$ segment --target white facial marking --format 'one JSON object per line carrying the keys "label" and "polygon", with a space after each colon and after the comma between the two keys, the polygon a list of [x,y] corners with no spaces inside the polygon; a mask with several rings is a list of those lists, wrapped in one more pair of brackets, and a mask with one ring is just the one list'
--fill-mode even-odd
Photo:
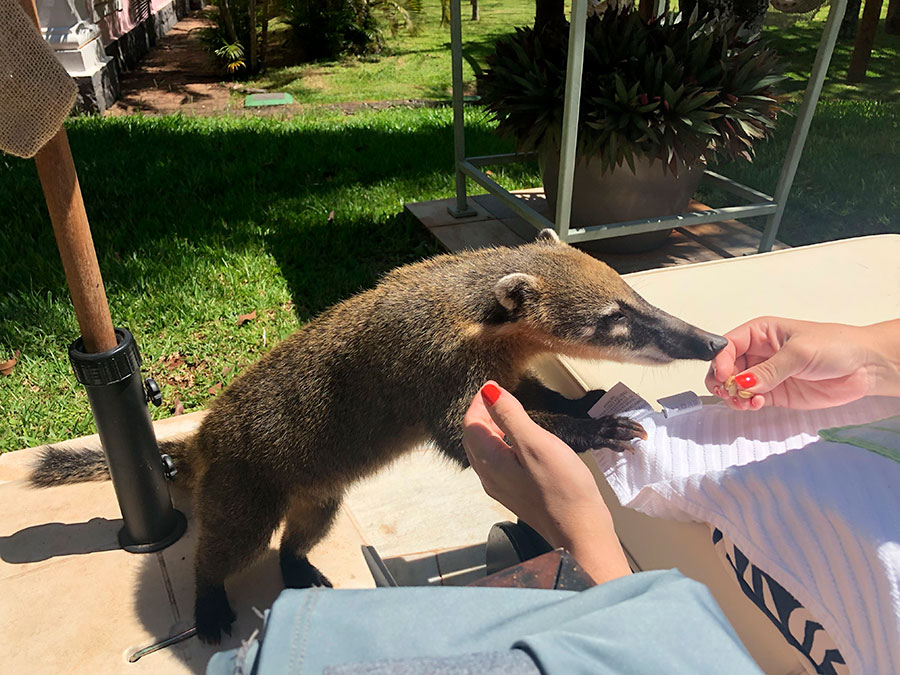
{"label": "white facial marking", "polygon": [[620,310],[618,304],[613,302],[614,303],[609,303],[599,310],[599,316],[601,318],[606,317]]}

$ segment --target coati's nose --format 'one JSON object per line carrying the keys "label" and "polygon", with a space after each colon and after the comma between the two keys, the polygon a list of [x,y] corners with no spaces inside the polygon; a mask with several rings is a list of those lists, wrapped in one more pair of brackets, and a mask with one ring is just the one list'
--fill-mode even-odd
{"label": "coati's nose", "polygon": [[710,353],[710,359],[720,352],[728,343],[728,339],[724,337],[716,335],[712,335],[708,340],[707,343]]}

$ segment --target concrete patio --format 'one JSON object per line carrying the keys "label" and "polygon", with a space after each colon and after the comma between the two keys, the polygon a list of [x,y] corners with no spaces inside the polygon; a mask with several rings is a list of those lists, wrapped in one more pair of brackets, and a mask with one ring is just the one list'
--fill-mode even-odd
{"label": "concrete patio", "polygon": [[[200,673],[214,650],[194,638],[128,663],[133,653],[193,625],[193,562],[196,528],[192,526],[190,496],[184,489],[172,489],[174,504],[188,515],[188,531],[177,543],[158,553],[132,554],[119,549],[116,537],[122,523],[111,482],[77,484],[36,491],[26,484],[29,466],[40,449],[28,449],[0,456],[0,599],[0,628],[9,647],[0,654],[0,673],[121,672]],[[462,472],[425,448],[406,457],[352,489],[329,536],[312,551],[310,559],[326,573],[337,588],[373,588],[374,582],[361,553],[361,545],[374,545],[400,584],[464,584],[483,575],[483,543],[491,525],[512,515],[485,495],[474,472]],[[282,587],[277,561],[278,533],[264,558],[227,584],[232,604],[238,615],[232,635],[219,648],[236,647],[263,623],[252,608],[268,609]],[[159,439],[192,431],[202,418],[203,412],[163,420],[154,426]],[[66,445],[99,447],[99,438],[95,436],[70,441]]]}

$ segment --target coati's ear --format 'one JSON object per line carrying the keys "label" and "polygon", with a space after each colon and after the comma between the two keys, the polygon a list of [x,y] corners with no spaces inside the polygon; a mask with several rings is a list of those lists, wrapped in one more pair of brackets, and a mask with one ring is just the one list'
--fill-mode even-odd
{"label": "coati's ear", "polygon": [[533,276],[523,273],[511,273],[501,278],[494,287],[494,293],[499,303],[507,310],[511,312],[519,309],[528,296],[536,292],[538,285],[538,280]]}
{"label": "coati's ear", "polygon": [[539,243],[545,243],[550,245],[563,244],[558,235],[553,229],[545,228],[540,231],[536,237],[535,241]]}

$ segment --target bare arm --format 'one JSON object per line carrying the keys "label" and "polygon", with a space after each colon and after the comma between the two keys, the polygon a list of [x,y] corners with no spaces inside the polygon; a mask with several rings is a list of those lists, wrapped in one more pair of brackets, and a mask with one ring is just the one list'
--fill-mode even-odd
{"label": "bare arm", "polygon": [[598,584],[629,574],[630,570],[614,529],[612,518],[589,470],[566,443],[534,422],[513,395],[490,381],[474,398],[465,417],[463,443],[472,466],[481,480],[487,494],[503,504],[532,526],[554,547],[562,547],[569,550]]}

